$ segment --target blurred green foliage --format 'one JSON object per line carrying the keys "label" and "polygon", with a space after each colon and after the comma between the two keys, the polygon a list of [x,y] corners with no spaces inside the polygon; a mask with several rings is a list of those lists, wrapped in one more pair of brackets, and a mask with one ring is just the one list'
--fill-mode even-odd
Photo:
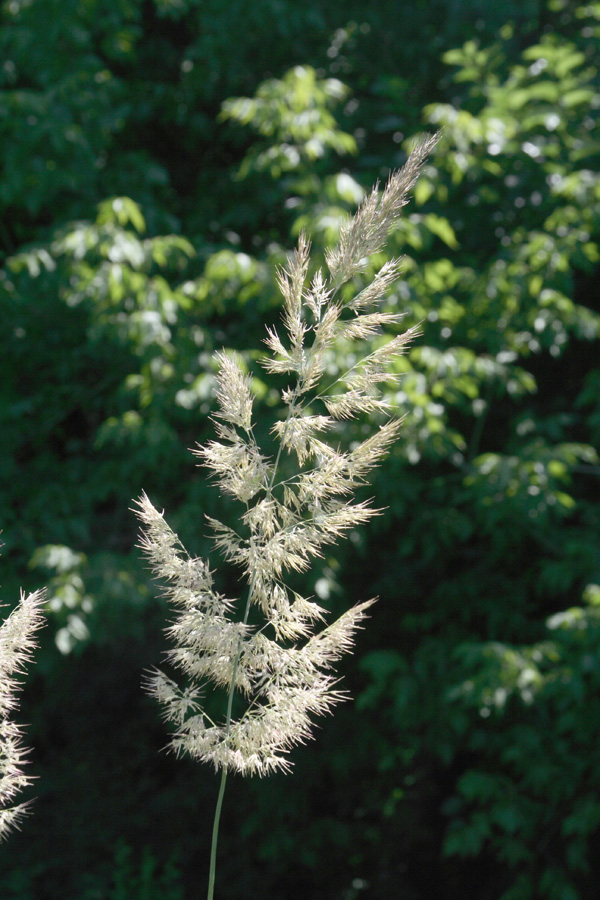
{"label": "blurred green foliage", "polygon": [[[166,612],[138,558],[131,501],[144,487],[198,554],[209,553],[203,514],[229,514],[186,448],[210,435],[215,348],[235,346],[253,375],[259,403],[259,429],[268,434],[276,398],[257,363],[265,325],[279,314],[275,269],[304,227],[318,257],[372,183],[402,162],[416,132],[443,128],[443,138],[386,253],[371,261],[374,269],[404,253],[404,276],[387,301],[424,332],[403,361],[401,383],[390,398],[407,416],[401,440],[377,477],[373,493],[387,513],[324,560],[307,587],[335,612],[376,593],[381,599],[345,673],[356,703],[339,710],[312,745],[295,753],[296,773],[259,782],[233,781],[223,826],[219,880],[224,900],[296,896],[332,900],[477,896],[478,900],[596,900],[600,830],[600,772],[597,761],[600,579],[600,306],[599,4],[563,0],[492,5],[482,0],[418,3],[312,3],[185,0],[4,0],[0,5],[0,326],[4,335],[0,387],[0,464],[2,477],[3,591],[48,584],[50,624],[23,711],[36,774],[34,814],[0,854],[0,896],[13,900],[89,900],[193,897],[203,887],[215,786],[211,773],[160,752],[165,740],[158,713],[140,691],[141,671],[161,659]],[[173,869],[173,853],[181,862],[181,891]],[[331,368],[347,365],[342,346]]]}

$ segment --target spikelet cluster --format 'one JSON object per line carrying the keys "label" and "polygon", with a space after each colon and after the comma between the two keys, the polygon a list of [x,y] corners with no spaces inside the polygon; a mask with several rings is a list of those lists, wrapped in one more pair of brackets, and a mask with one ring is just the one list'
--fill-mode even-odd
{"label": "spikelet cluster", "polygon": [[[269,329],[265,342],[270,353],[261,363],[267,373],[290,381],[281,393],[282,417],[271,429],[278,453],[267,456],[257,443],[253,427],[253,396],[250,379],[234,354],[218,354],[216,438],[194,452],[215,477],[221,491],[243,504],[237,530],[210,518],[214,542],[224,560],[241,569],[247,592],[239,602],[218,594],[207,562],[189,555],[175,534],[144,493],[135,509],[142,523],[141,547],[178,613],[168,632],[173,644],[169,661],[186,675],[184,688],[161,671],[153,673],[147,687],[163,706],[165,717],[175,728],[171,746],[219,768],[260,775],[289,767],[287,750],[311,736],[312,716],[329,711],[343,696],[333,670],[337,660],[352,647],[354,636],[374,599],[355,606],[329,625],[324,611],[316,602],[295,592],[289,585],[290,573],[306,571],[324,548],[377,513],[368,503],[354,501],[354,493],[388,451],[402,424],[389,411],[380,387],[391,380],[393,363],[417,332],[413,328],[373,347],[372,338],[386,327],[397,325],[401,317],[381,309],[387,291],[399,275],[399,261],[387,262],[369,285],[349,299],[342,299],[340,287],[352,279],[382,245],[396,221],[436,137],[419,142],[403,169],[393,175],[381,193],[376,187],[341,233],[338,246],[326,255],[328,274],[320,270],[310,276],[310,246],[304,235],[278,280],[283,298],[282,330]],[[383,415],[383,423],[361,443],[349,450],[339,449],[339,432],[343,422],[363,413]],[[209,683],[228,691],[227,709],[221,721],[212,722],[202,704],[203,688]],[[334,382],[326,369],[332,349],[340,340],[352,348],[356,363]],[[251,608],[256,607],[263,625],[249,625]],[[234,700],[243,699],[243,712],[234,714]],[[285,459],[286,478],[280,473]]]}
{"label": "spikelet cluster", "polygon": [[35,633],[43,624],[42,607],[45,601],[44,592],[38,591],[26,596],[22,594],[18,605],[0,625],[0,839],[4,838],[12,827],[17,826],[27,809],[28,803],[12,805],[15,795],[31,782],[31,777],[24,774],[23,769],[26,753],[22,743],[22,728],[11,720],[11,716],[17,706],[16,695],[20,686],[18,675],[22,673],[35,645]]}

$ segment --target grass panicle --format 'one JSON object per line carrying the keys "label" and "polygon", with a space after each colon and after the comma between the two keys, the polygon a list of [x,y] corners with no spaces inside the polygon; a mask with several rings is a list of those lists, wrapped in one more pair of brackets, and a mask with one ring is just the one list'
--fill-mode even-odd
{"label": "grass panicle", "polygon": [[[355,291],[339,290],[364,270],[368,258],[381,249],[395,223],[423,164],[436,142],[435,135],[418,142],[402,170],[392,175],[382,192],[376,187],[341,232],[338,245],[326,253],[327,275],[321,268],[311,275],[311,246],[302,233],[297,248],[277,277],[283,299],[282,326],[268,328],[265,343],[269,353],[261,362],[266,374],[289,382],[281,392],[281,416],[271,429],[277,452],[269,454],[257,443],[253,425],[252,383],[239,356],[224,352],[218,354],[216,438],[194,451],[217,483],[219,490],[242,504],[236,529],[213,518],[208,519],[216,549],[227,564],[238,567],[246,587],[241,600],[229,600],[216,593],[208,563],[191,555],[144,493],[136,503],[142,526],[141,546],[177,613],[168,633],[173,646],[168,659],[184,675],[184,688],[158,670],[147,683],[173,728],[172,747],[222,771],[213,835],[208,898],[213,896],[218,828],[227,771],[259,776],[290,768],[289,749],[311,737],[314,717],[328,712],[346,696],[339,688],[334,665],[350,649],[374,599],[358,604],[327,625],[325,610],[311,599],[298,594],[290,584],[292,573],[306,572],[326,548],[379,512],[368,503],[353,497],[388,451],[401,428],[381,389],[394,381],[395,362],[419,332],[415,329],[387,337],[383,329],[398,326],[401,317],[384,309],[385,296],[399,276],[399,261],[386,263],[367,286]],[[345,422],[366,413],[384,420],[372,426],[370,434],[348,451],[339,445]],[[214,722],[202,706],[202,696],[209,685],[228,691],[222,719]],[[332,350],[342,345],[352,367],[336,377],[330,375]],[[258,609],[263,623],[249,625],[253,607]]]}

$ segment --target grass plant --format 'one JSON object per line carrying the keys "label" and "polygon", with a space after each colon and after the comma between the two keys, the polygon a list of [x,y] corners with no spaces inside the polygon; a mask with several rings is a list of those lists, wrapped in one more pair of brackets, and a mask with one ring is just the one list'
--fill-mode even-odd
{"label": "grass plant", "polygon": [[[211,517],[208,521],[215,545],[225,563],[239,567],[246,587],[240,600],[229,599],[217,591],[208,561],[192,556],[144,493],[135,507],[142,524],[141,546],[177,614],[167,633],[173,644],[168,660],[185,675],[182,685],[159,669],[152,673],[146,685],[162,706],[165,718],[173,726],[172,749],[213,765],[221,775],[213,828],[207,900],[214,897],[219,825],[228,771],[260,776],[290,768],[288,751],[311,736],[313,716],[328,712],[346,696],[339,688],[334,665],[352,647],[355,634],[375,599],[367,599],[327,625],[325,609],[292,587],[293,573],[305,572],[326,547],[380,512],[367,501],[357,501],[354,496],[393,444],[401,426],[382,389],[396,380],[395,362],[419,331],[414,328],[397,334],[402,315],[384,310],[386,295],[400,274],[400,260],[388,261],[367,285],[350,291],[370,258],[383,247],[438,136],[418,141],[403,168],[392,175],[382,191],[376,186],[341,231],[337,245],[326,253],[327,272],[311,267],[310,245],[304,233],[278,280],[283,299],[282,329],[269,328],[265,342],[269,353],[261,363],[268,376],[288,383],[280,392],[281,415],[271,430],[276,452],[265,452],[254,431],[252,382],[240,356],[225,352],[218,353],[216,439],[193,451],[215,479],[221,492],[242,504],[237,529]],[[366,413],[373,424],[368,436],[348,449],[341,448],[342,431],[349,420]],[[226,693],[222,720],[211,719],[201,699],[208,684]],[[331,352],[341,341],[353,360],[346,372],[330,375]]]}

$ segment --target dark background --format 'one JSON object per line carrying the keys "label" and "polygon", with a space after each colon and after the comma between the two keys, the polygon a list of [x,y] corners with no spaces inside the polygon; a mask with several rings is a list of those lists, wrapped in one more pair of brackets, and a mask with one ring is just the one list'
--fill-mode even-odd
{"label": "dark background", "polygon": [[[394,255],[405,253],[404,276],[388,303],[424,332],[406,358],[400,390],[392,399],[408,417],[400,441],[376,477],[372,493],[386,514],[331,552],[306,583],[335,614],[370,595],[381,597],[342,672],[354,700],[319,722],[315,741],[292,752],[293,775],[228,782],[220,841],[217,896],[223,900],[431,900],[589,900],[596,898],[599,872],[600,493],[599,216],[600,5],[567,0],[340,3],[332,0],[4,0],[0,5],[0,460],[3,600],[14,603],[19,589],[49,586],[49,620],[22,698],[36,798],[32,814],[0,849],[0,897],[7,900],[187,900],[204,895],[217,779],[211,769],[169,756],[159,711],[141,689],[142,672],[161,661],[168,612],[140,559],[131,502],[144,488],[194,554],[212,554],[203,515],[235,516],[186,449],[210,437],[214,349],[237,347],[256,376],[258,422],[269,423],[275,401],[258,364],[265,324],[277,320],[279,302],[274,273],[304,226],[312,236],[316,261],[366,189],[404,162],[411,137],[443,127],[444,135],[387,250],[372,261],[372,272]],[[221,573],[226,589],[236,591],[236,572]]]}

